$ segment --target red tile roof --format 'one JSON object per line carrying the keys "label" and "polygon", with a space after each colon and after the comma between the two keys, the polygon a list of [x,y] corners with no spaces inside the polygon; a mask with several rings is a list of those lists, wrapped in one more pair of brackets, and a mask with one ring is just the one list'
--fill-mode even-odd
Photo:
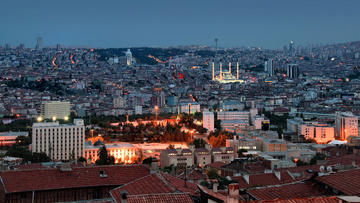
{"label": "red tile roof", "polygon": [[207,193],[206,194],[211,196],[219,200],[221,200],[225,202],[227,199],[227,195],[219,193],[220,192],[213,192],[213,190],[212,190],[200,185],[198,185],[198,187],[203,193]]}
{"label": "red tile roof", "polygon": [[212,163],[207,165],[207,167],[219,169],[217,170],[220,170],[222,166],[226,165],[226,163],[224,162],[214,162]]}
{"label": "red tile roof", "polygon": [[[130,203],[192,203],[194,202],[191,198],[189,194],[183,193],[172,193],[168,194],[160,194],[140,195],[131,195],[127,197],[127,202]],[[120,201],[115,201],[118,203],[120,203]]]}
{"label": "red tile roof", "polygon": [[241,176],[236,177],[232,177],[233,180],[237,180],[239,185],[240,190],[241,189],[246,189],[244,188],[263,186],[274,185],[278,185],[292,182],[296,181],[290,176],[288,172],[281,172],[280,175],[280,180],[278,179],[274,173],[254,174],[249,175],[249,183],[247,183],[245,179]]}
{"label": "red tile roof", "polygon": [[325,192],[323,191],[317,186],[313,183],[307,182],[305,183],[298,183],[283,185],[269,187],[258,189],[253,189],[248,191],[249,194],[258,200],[269,200],[280,199],[301,198],[310,197],[321,196],[325,195]]}
{"label": "red tile roof", "polygon": [[[82,187],[101,186],[119,186],[148,175],[150,171],[148,167],[141,165],[131,165],[121,166],[116,165],[112,166],[102,166],[82,167],[74,168],[70,171],[62,171],[56,168],[48,169],[24,170],[6,171],[0,172],[0,176],[2,185],[1,189],[8,193],[28,191],[50,190],[53,189],[76,188]],[[107,177],[100,177],[100,171],[104,171]]]}
{"label": "red tile roof", "polygon": [[116,188],[116,189],[111,190],[111,195],[112,195],[114,199],[121,199],[121,191],[125,191],[130,195],[151,194],[170,193],[175,192],[175,189],[167,184],[167,182],[163,180],[164,179],[159,176],[161,175],[156,173],[141,178]]}
{"label": "red tile roof", "polygon": [[339,172],[328,175],[317,177],[316,180],[333,188],[340,191],[345,194],[348,195],[360,195],[360,169],[354,169],[347,171]]}
{"label": "red tile roof", "polygon": [[339,199],[337,197],[333,196],[329,197],[321,197],[303,198],[285,199],[264,200],[260,201],[255,201],[258,203],[338,203],[339,201]]}
{"label": "red tile roof", "polygon": [[199,191],[196,184],[187,181],[185,187],[185,181],[179,178],[174,177],[168,174],[162,173],[160,173],[162,177],[164,177],[166,181],[170,184],[177,190],[182,192],[186,192],[189,193],[194,196],[199,196]]}
{"label": "red tile roof", "polygon": [[[206,174],[203,173],[199,170],[193,169],[195,170],[193,170],[189,172],[187,170],[186,179],[189,180],[204,180],[208,178]],[[178,178],[185,179],[185,172],[182,172],[181,174],[177,176]]]}

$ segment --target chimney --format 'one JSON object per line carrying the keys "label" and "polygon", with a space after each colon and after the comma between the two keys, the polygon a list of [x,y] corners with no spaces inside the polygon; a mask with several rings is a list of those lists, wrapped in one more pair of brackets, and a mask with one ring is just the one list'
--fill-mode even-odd
{"label": "chimney", "polygon": [[[249,184],[250,180],[249,179],[249,175],[247,174],[245,175],[243,175],[243,177],[247,184]],[[230,185],[229,184],[229,186],[230,186]]]}
{"label": "chimney", "polygon": [[228,190],[229,196],[234,197],[238,197],[239,195],[239,184],[237,183],[232,183],[228,185]]}
{"label": "chimney", "polygon": [[209,144],[205,144],[205,148],[210,151],[211,151],[211,145]]}
{"label": "chimney", "polygon": [[276,176],[279,181],[281,181],[281,173],[278,171],[274,171],[274,175]]}
{"label": "chimney", "polygon": [[159,170],[159,166],[158,161],[156,158],[152,158],[151,167],[150,165],[151,173],[154,173],[158,171]]}
{"label": "chimney", "polygon": [[128,195],[127,191],[124,190],[120,192],[121,196],[121,203],[127,203],[127,195]]}
{"label": "chimney", "polygon": [[214,193],[218,192],[218,182],[213,182],[213,192],[216,192]]}

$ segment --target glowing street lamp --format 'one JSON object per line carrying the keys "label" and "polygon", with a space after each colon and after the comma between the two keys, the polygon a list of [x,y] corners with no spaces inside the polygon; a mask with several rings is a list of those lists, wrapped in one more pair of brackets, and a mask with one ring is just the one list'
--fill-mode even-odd
{"label": "glowing street lamp", "polygon": [[68,121],[69,119],[68,115],[67,117],[66,115],[64,118],[65,121]]}
{"label": "glowing street lamp", "polygon": [[154,108],[156,116],[156,120],[158,120],[158,112],[159,108],[160,107],[156,106]]}
{"label": "glowing street lamp", "polygon": [[43,119],[40,115],[38,118],[37,116],[37,121],[40,122],[44,121],[43,120]]}
{"label": "glowing street lamp", "polygon": [[56,115],[55,117],[54,115],[52,118],[53,121],[56,121],[57,119]]}

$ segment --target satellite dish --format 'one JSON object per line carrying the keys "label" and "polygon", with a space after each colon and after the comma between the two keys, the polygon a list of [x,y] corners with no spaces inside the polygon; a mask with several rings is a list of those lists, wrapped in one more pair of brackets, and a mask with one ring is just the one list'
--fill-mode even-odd
{"label": "satellite dish", "polygon": [[331,166],[327,166],[327,168],[326,168],[328,172],[332,172],[332,167]]}
{"label": "satellite dish", "polygon": [[320,172],[322,172],[326,169],[325,168],[324,166],[320,166]]}

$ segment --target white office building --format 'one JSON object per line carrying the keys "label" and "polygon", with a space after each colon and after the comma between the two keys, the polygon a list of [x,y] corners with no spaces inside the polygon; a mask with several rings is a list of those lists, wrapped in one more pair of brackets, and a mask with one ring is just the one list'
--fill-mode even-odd
{"label": "white office building", "polygon": [[59,124],[59,122],[38,123],[34,123],[32,127],[32,152],[43,152],[47,154],[51,159],[56,160],[67,160],[76,159],[84,155],[85,132],[84,121],[81,119],[74,119],[74,124]]}
{"label": "white office building", "polygon": [[204,111],[203,114],[203,127],[207,129],[208,131],[209,132],[214,131],[214,113],[209,111]]}
{"label": "white office building", "polygon": [[53,118],[60,119],[64,119],[66,120],[70,114],[70,102],[64,101],[65,102],[59,101],[46,101],[41,103],[41,116],[45,119],[55,119]]}

